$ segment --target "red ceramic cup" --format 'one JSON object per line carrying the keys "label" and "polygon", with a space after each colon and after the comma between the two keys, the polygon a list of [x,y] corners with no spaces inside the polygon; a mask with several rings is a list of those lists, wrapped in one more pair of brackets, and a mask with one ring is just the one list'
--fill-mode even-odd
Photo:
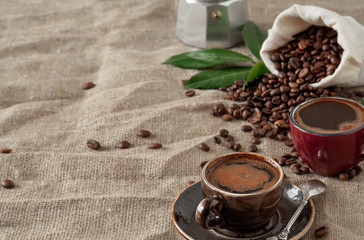
{"label": "red ceramic cup", "polygon": [[[337,133],[321,133],[310,131],[297,124],[297,123],[294,119],[295,112],[309,102],[314,101],[318,101],[324,98],[316,98],[300,104],[290,113],[290,127],[292,139],[297,150],[304,163],[305,163],[315,172],[323,176],[334,176],[341,172],[346,170],[364,160],[364,122],[354,129]],[[351,104],[355,104],[364,112],[364,106],[352,100],[336,97],[328,97],[327,99],[333,98],[342,101],[346,101]]]}

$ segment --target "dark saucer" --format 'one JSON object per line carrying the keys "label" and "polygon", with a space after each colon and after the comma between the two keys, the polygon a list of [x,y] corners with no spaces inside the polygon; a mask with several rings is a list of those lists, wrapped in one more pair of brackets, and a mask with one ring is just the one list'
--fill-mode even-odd
{"label": "dark saucer", "polygon": [[[275,214],[268,224],[258,231],[242,234],[237,234],[236,237],[229,237],[215,231],[206,229],[197,224],[194,217],[196,207],[203,198],[201,187],[201,182],[198,182],[185,189],[179,196],[173,205],[172,214],[172,219],[175,226],[182,236],[190,240],[224,240],[265,239],[268,237],[276,235],[282,230],[298,207],[303,195],[299,187],[286,180],[284,181],[284,189],[281,201]],[[298,239],[304,235],[309,229],[313,223],[315,215],[315,209],[311,198],[296,221],[292,228],[288,238],[292,240]]]}

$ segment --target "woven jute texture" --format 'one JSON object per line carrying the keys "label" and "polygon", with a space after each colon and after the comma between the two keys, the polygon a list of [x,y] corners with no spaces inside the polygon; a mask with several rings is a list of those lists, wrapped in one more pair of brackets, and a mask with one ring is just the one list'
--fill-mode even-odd
{"label": "woven jute texture", "polygon": [[[170,56],[195,49],[181,43],[174,34],[178,0],[110,0],[106,1],[84,0],[45,1],[41,0],[16,0],[12,1],[0,1],[0,148],[13,148],[12,154],[0,154],[0,177],[12,179],[15,183],[15,189],[0,189],[0,239],[155,239],[183,239],[173,226],[171,218],[171,209],[174,201],[189,180],[199,181],[199,166],[201,162],[230,152],[226,147],[214,144],[213,137],[224,127],[247,149],[250,134],[240,131],[241,121],[225,122],[220,118],[210,116],[209,111],[216,102],[232,103],[223,99],[224,93],[216,90],[197,90],[195,97],[187,98],[180,81],[189,78],[198,71],[184,70],[160,64]],[[364,239],[363,174],[348,182],[342,182],[335,178],[326,178],[313,174],[298,176],[285,169],[288,178],[299,185],[309,178],[318,178],[327,184],[327,193],[314,198],[317,214],[313,227],[302,239],[314,239],[313,228],[323,225],[328,226],[328,234],[321,239]],[[249,14],[254,21],[268,29],[277,14],[290,5],[289,1],[270,1],[271,10],[263,9],[262,1],[249,1]],[[364,22],[362,1],[339,1],[302,1],[306,3],[314,3],[356,17],[359,22]],[[258,152],[275,158],[290,150],[283,143],[264,138]],[[95,151],[88,148],[86,142],[90,138],[101,142],[102,150]],[[144,139],[136,136],[135,130],[146,129],[152,131],[152,137]],[[128,140],[133,145],[128,149],[117,149],[116,144],[122,140]],[[212,149],[208,152],[202,152],[196,145],[205,141]],[[82,90],[81,85],[90,80],[97,85],[91,90]],[[154,150],[146,148],[152,142],[163,143],[163,148]],[[244,45],[233,48],[238,52],[249,54]]]}

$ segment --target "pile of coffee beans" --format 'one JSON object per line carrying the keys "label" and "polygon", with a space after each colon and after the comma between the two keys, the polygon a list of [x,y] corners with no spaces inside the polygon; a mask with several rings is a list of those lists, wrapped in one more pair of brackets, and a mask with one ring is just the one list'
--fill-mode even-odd
{"label": "pile of coffee beans", "polygon": [[338,175],[338,178],[343,181],[345,181],[349,180],[353,178],[362,172],[362,168],[358,165],[354,165],[354,166],[346,171],[343,172]]}
{"label": "pile of coffee beans", "polygon": [[294,39],[284,46],[278,49],[271,55],[271,59],[274,63],[275,68],[279,71],[278,78],[287,79],[285,83],[286,85],[291,84],[301,85],[305,83],[313,83],[318,82],[325,77],[334,73],[340,63],[343,50],[341,46],[337,42],[337,32],[331,28],[315,26],[311,26],[310,28],[294,36]]}
{"label": "pile of coffee beans", "polygon": [[279,159],[273,159],[275,160],[282,166],[289,166],[292,172],[299,175],[306,174],[310,173],[310,169],[302,163],[301,159],[300,159],[299,155],[294,146],[291,149],[291,153],[283,153]]}

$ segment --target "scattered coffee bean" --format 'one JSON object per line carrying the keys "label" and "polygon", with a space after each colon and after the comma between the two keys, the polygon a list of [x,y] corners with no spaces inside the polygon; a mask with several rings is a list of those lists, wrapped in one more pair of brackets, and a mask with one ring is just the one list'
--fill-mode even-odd
{"label": "scattered coffee bean", "polygon": [[287,159],[283,157],[279,158],[278,161],[279,165],[283,166],[287,165],[286,164]]}
{"label": "scattered coffee bean", "polygon": [[189,180],[186,185],[188,187],[194,184],[195,182],[196,181]]}
{"label": "scattered coffee bean", "polygon": [[234,149],[235,143],[235,141],[229,141],[227,145],[229,147],[227,148]]}
{"label": "scattered coffee bean", "polygon": [[147,147],[150,149],[158,149],[162,147],[163,145],[160,143],[152,143]]}
{"label": "scattered coffee bean", "polygon": [[181,82],[183,86],[187,84],[186,83],[190,80],[187,79],[185,80],[181,80]]}
{"label": "scattered coffee bean", "polygon": [[4,179],[3,181],[2,179],[1,186],[4,188],[9,189],[14,187],[14,183],[13,181],[8,179]]}
{"label": "scattered coffee bean", "polygon": [[316,229],[315,230],[315,237],[320,237],[324,236],[327,232],[327,228],[324,226],[322,226]]}
{"label": "scattered coffee bean", "polygon": [[259,138],[255,137],[253,139],[252,137],[251,143],[256,144],[260,144],[261,142]]}
{"label": "scattered coffee bean", "polygon": [[280,156],[285,158],[288,159],[292,157],[290,153],[284,153]]}
{"label": "scattered coffee bean", "polygon": [[352,168],[347,171],[347,172],[349,176],[350,179],[354,178],[356,176],[356,172],[354,168]]}
{"label": "scattered coffee bean", "polygon": [[137,131],[136,135],[140,137],[145,138],[149,137],[151,134],[151,132],[147,130],[140,130],[138,131]]}
{"label": "scattered coffee bean", "polygon": [[303,166],[300,168],[303,174],[309,174],[310,173],[310,169],[308,167],[304,166]]}
{"label": "scattered coffee bean", "polygon": [[297,161],[293,158],[289,158],[291,159],[287,159],[285,163],[285,164],[290,166],[291,165],[297,163]]}
{"label": "scattered coffee bean", "polygon": [[223,137],[227,137],[229,135],[229,131],[225,129],[221,129],[220,132],[220,136]]}
{"label": "scattered coffee bean", "polygon": [[200,164],[200,170],[202,170],[202,169],[206,164],[208,161],[202,161]]}
{"label": "scattered coffee bean", "polygon": [[82,86],[83,89],[86,90],[93,88],[95,85],[93,82],[85,82]]}
{"label": "scattered coffee bean", "polygon": [[221,139],[217,136],[214,136],[214,141],[216,144],[220,144],[221,143]]}
{"label": "scattered coffee bean", "polygon": [[252,129],[251,135],[254,137],[259,137],[259,134],[257,130],[255,128],[253,131]]}
{"label": "scattered coffee bean", "polygon": [[129,142],[125,140],[121,141],[118,143],[118,148],[125,149],[129,148],[130,146],[130,142]]}
{"label": "scattered coffee bean", "polygon": [[249,146],[248,151],[251,152],[257,152],[258,150],[257,146],[253,144]]}
{"label": "scattered coffee bean", "polygon": [[12,152],[12,149],[6,148],[2,149],[0,149],[0,153],[3,154],[8,154]]}
{"label": "scattered coffee bean", "polygon": [[295,151],[291,153],[291,156],[294,158],[298,158],[299,156],[298,152],[296,151]]}
{"label": "scattered coffee bean", "polygon": [[349,174],[345,172],[341,172],[343,173],[340,173],[338,177],[339,177],[339,179],[343,181],[347,181],[349,178]]}
{"label": "scattered coffee bean", "polygon": [[302,173],[301,169],[299,168],[301,167],[295,166],[291,168],[292,172],[296,174],[301,175]]}
{"label": "scattered coffee bean", "polygon": [[239,152],[241,149],[241,144],[237,143],[235,144],[233,149],[237,152]]}
{"label": "scattered coffee bean", "polygon": [[241,130],[245,132],[249,132],[252,131],[252,127],[248,125],[242,125]]}
{"label": "scattered coffee bean", "polygon": [[101,149],[100,148],[101,146],[99,142],[95,140],[91,139],[90,139],[88,140],[87,141],[87,146],[92,149],[95,150]]}
{"label": "scattered coffee bean", "polygon": [[223,115],[222,119],[225,121],[229,121],[233,120],[233,116],[229,114],[224,114],[226,115]]}
{"label": "scattered coffee bean", "polygon": [[354,170],[355,168],[356,174],[356,175],[360,174],[362,172],[362,168],[358,165],[354,165],[353,168]]}
{"label": "scattered coffee bean", "polygon": [[196,93],[197,92],[193,90],[189,90],[185,92],[185,94],[186,96],[191,97],[195,95]]}
{"label": "scattered coffee bean", "polygon": [[210,150],[210,147],[205,143],[200,143],[198,146],[201,150],[206,151],[206,152]]}
{"label": "scattered coffee bean", "polygon": [[228,135],[227,137],[226,135],[226,140],[227,142],[234,141],[234,137],[230,135]]}
{"label": "scattered coffee bean", "polygon": [[292,140],[291,139],[287,139],[285,142],[285,145],[289,147],[295,146],[294,145],[294,144]]}
{"label": "scattered coffee bean", "polygon": [[296,163],[291,164],[290,167],[291,168],[296,167],[301,168],[302,167],[301,164],[296,162]]}

